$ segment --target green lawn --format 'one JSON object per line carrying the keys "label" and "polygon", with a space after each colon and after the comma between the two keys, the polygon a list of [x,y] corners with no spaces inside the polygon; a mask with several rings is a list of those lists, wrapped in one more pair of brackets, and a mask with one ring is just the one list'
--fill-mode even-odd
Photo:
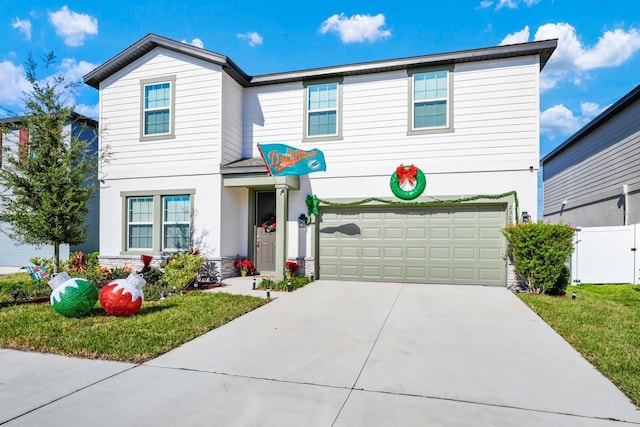
{"label": "green lawn", "polygon": [[[567,288],[567,298],[557,298],[544,295],[519,294],[519,297],[561,335],[604,375],[620,388],[638,407],[640,404],[640,285],[580,285]],[[573,301],[570,295],[575,290],[578,297]]]}
{"label": "green lawn", "polygon": [[37,351],[73,356],[135,362],[139,363],[149,360],[228,322],[266,303],[264,299],[254,297],[195,291],[158,301],[144,302],[139,312],[131,317],[116,317],[108,315],[97,305],[89,315],[79,318],[67,318],[55,312],[49,304],[32,304],[12,305],[0,308],[0,348]]}

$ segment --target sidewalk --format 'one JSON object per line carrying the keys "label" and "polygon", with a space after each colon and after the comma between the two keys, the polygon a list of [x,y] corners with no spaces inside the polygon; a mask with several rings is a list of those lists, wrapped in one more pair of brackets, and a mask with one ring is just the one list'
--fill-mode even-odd
{"label": "sidewalk", "polygon": [[[272,302],[142,365],[70,358],[0,349],[0,425],[15,426],[63,425],[68,426],[378,426],[562,426],[627,427],[640,424],[640,411],[568,344],[507,289],[490,287],[317,281],[294,292],[279,294]],[[252,292],[252,279],[237,279],[216,292]]]}

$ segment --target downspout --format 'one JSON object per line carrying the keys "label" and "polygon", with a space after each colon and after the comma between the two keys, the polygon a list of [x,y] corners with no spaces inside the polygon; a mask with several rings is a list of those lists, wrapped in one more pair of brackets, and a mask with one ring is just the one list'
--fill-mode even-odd
{"label": "downspout", "polygon": [[623,225],[628,225],[628,214],[629,210],[628,199],[629,193],[628,184],[623,184],[622,187],[623,194],[624,200],[624,221]]}

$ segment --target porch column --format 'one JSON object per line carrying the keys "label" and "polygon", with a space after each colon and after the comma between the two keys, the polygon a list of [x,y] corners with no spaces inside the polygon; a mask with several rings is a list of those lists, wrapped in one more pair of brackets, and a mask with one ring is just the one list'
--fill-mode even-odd
{"label": "porch column", "polygon": [[283,280],[285,276],[285,264],[287,257],[287,232],[288,210],[288,192],[289,186],[286,184],[275,184],[276,194],[276,221],[277,225],[276,230],[275,272],[275,280],[278,281]]}

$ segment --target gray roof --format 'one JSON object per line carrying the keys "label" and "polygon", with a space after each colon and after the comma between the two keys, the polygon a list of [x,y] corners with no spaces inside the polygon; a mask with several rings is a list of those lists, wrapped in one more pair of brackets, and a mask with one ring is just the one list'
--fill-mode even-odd
{"label": "gray roof", "polygon": [[257,86],[314,79],[384,72],[429,66],[461,63],[533,55],[540,55],[540,70],[544,67],[557,46],[557,39],[460,51],[387,60],[360,63],[254,76],[249,76],[227,57],[214,52],[150,33],[120,53],[84,76],[85,83],[97,89],[101,81],[140,58],[158,46],[219,65],[233,78],[244,87]]}
{"label": "gray roof", "polygon": [[640,85],[638,85],[590,122],[541,159],[541,164],[550,160],[556,156],[576,142],[607,122],[612,117],[619,112],[623,110],[632,103],[640,99]]}

